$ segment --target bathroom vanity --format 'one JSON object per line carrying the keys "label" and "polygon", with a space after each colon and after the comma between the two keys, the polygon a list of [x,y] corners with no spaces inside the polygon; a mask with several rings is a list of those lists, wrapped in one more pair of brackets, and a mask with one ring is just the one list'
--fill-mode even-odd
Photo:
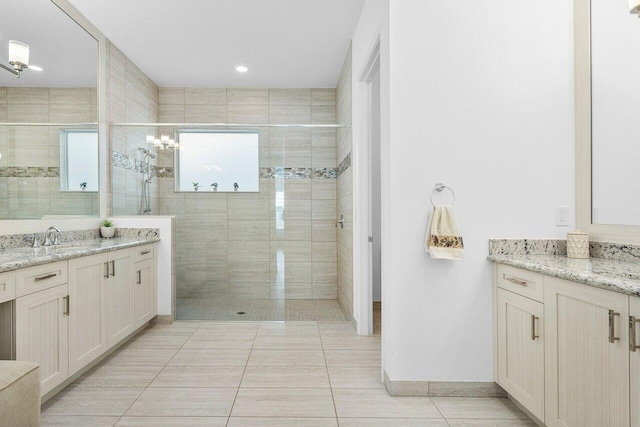
{"label": "bathroom vanity", "polygon": [[493,261],[494,329],[494,380],[507,391],[511,397],[547,426],[640,426],[640,336],[640,266],[638,261],[595,258],[584,260],[570,259],[565,256],[531,251],[514,251],[513,253],[491,254],[488,259]]}
{"label": "bathroom vanity", "polygon": [[0,251],[0,319],[5,319],[0,324],[0,358],[30,361],[40,364],[42,394],[45,400],[99,360],[154,318],[157,312],[156,247],[157,237],[120,237],[112,239],[81,240],[58,246],[31,248],[20,247]]}

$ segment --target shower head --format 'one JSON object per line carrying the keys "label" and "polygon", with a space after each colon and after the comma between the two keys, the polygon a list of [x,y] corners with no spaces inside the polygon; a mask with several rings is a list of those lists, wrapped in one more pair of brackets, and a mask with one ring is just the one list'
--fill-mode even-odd
{"label": "shower head", "polygon": [[138,150],[145,154],[147,156],[151,158],[151,159],[155,159],[156,155],[149,150],[145,148],[141,147],[139,147]]}

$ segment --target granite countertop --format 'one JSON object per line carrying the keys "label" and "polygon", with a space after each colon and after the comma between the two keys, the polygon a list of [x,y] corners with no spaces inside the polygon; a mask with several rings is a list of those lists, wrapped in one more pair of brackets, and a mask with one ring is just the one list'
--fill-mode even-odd
{"label": "granite countertop", "polygon": [[58,246],[51,246],[35,248],[25,247],[10,248],[0,250],[0,272],[4,272],[39,265],[97,254],[148,244],[160,241],[160,238],[156,236],[139,236],[137,237],[117,237],[110,239],[98,238],[66,242]]}
{"label": "granite countertop", "polygon": [[488,256],[488,260],[534,272],[617,292],[634,296],[640,296],[640,263],[636,262],[614,260],[601,258],[579,259],[568,258],[564,255],[538,254],[493,254]]}

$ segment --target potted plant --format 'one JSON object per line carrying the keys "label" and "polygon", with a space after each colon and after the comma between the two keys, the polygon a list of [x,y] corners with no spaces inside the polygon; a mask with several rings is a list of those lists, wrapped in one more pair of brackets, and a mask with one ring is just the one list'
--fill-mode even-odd
{"label": "potted plant", "polygon": [[211,186],[212,187],[214,192],[216,192],[218,188],[218,183],[212,183]]}
{"label": "potted plant", "polygon": [[81,182],[80,185],[81,191],[85,191],[87,188],[87,183],[85,182]]}
{"label": "potted plant", "polygon": [[104,219],[101,223],[101,229],[100,227],[101,234],[103,238],[110,238],[114,237],[116,229],[113,227],[113,223],[114,222],[109,219]]}
{"label": "potted plant", "polygon": [[198,182],[192,182],[192,183],[194,190],[194,191],[198,191],[200,187]]}

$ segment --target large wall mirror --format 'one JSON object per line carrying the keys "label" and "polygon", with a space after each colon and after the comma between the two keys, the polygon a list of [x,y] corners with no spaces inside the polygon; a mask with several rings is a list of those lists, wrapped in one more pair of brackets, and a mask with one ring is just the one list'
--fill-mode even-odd
{"label": "large wall mirror", "polygon": [[[0,219],[37,219],[54,215],[71,216],[95,216],[99,214],[97,99],[98,59],[98,43],[94,38],[50,0],[0,1],[0,62],[4,67],[0,68]],[[14,52],[9,52],[12,39],[28,46],[28,67],[20,72],[19,77],[6,68],[15,69],[9,59],[15,59]]]}
{"label": "large wall mirror", "polygon": [[640,113],[640,87],[637,83],[637,78],[640,74],[640,21],[637,16],[630,14],[627,0],[575,0],[576,155],[576,210],[577,226],[591,234],[593,240],[640,243],[640,177],[637,165],[640,158],[640,138],[636,119]]}

